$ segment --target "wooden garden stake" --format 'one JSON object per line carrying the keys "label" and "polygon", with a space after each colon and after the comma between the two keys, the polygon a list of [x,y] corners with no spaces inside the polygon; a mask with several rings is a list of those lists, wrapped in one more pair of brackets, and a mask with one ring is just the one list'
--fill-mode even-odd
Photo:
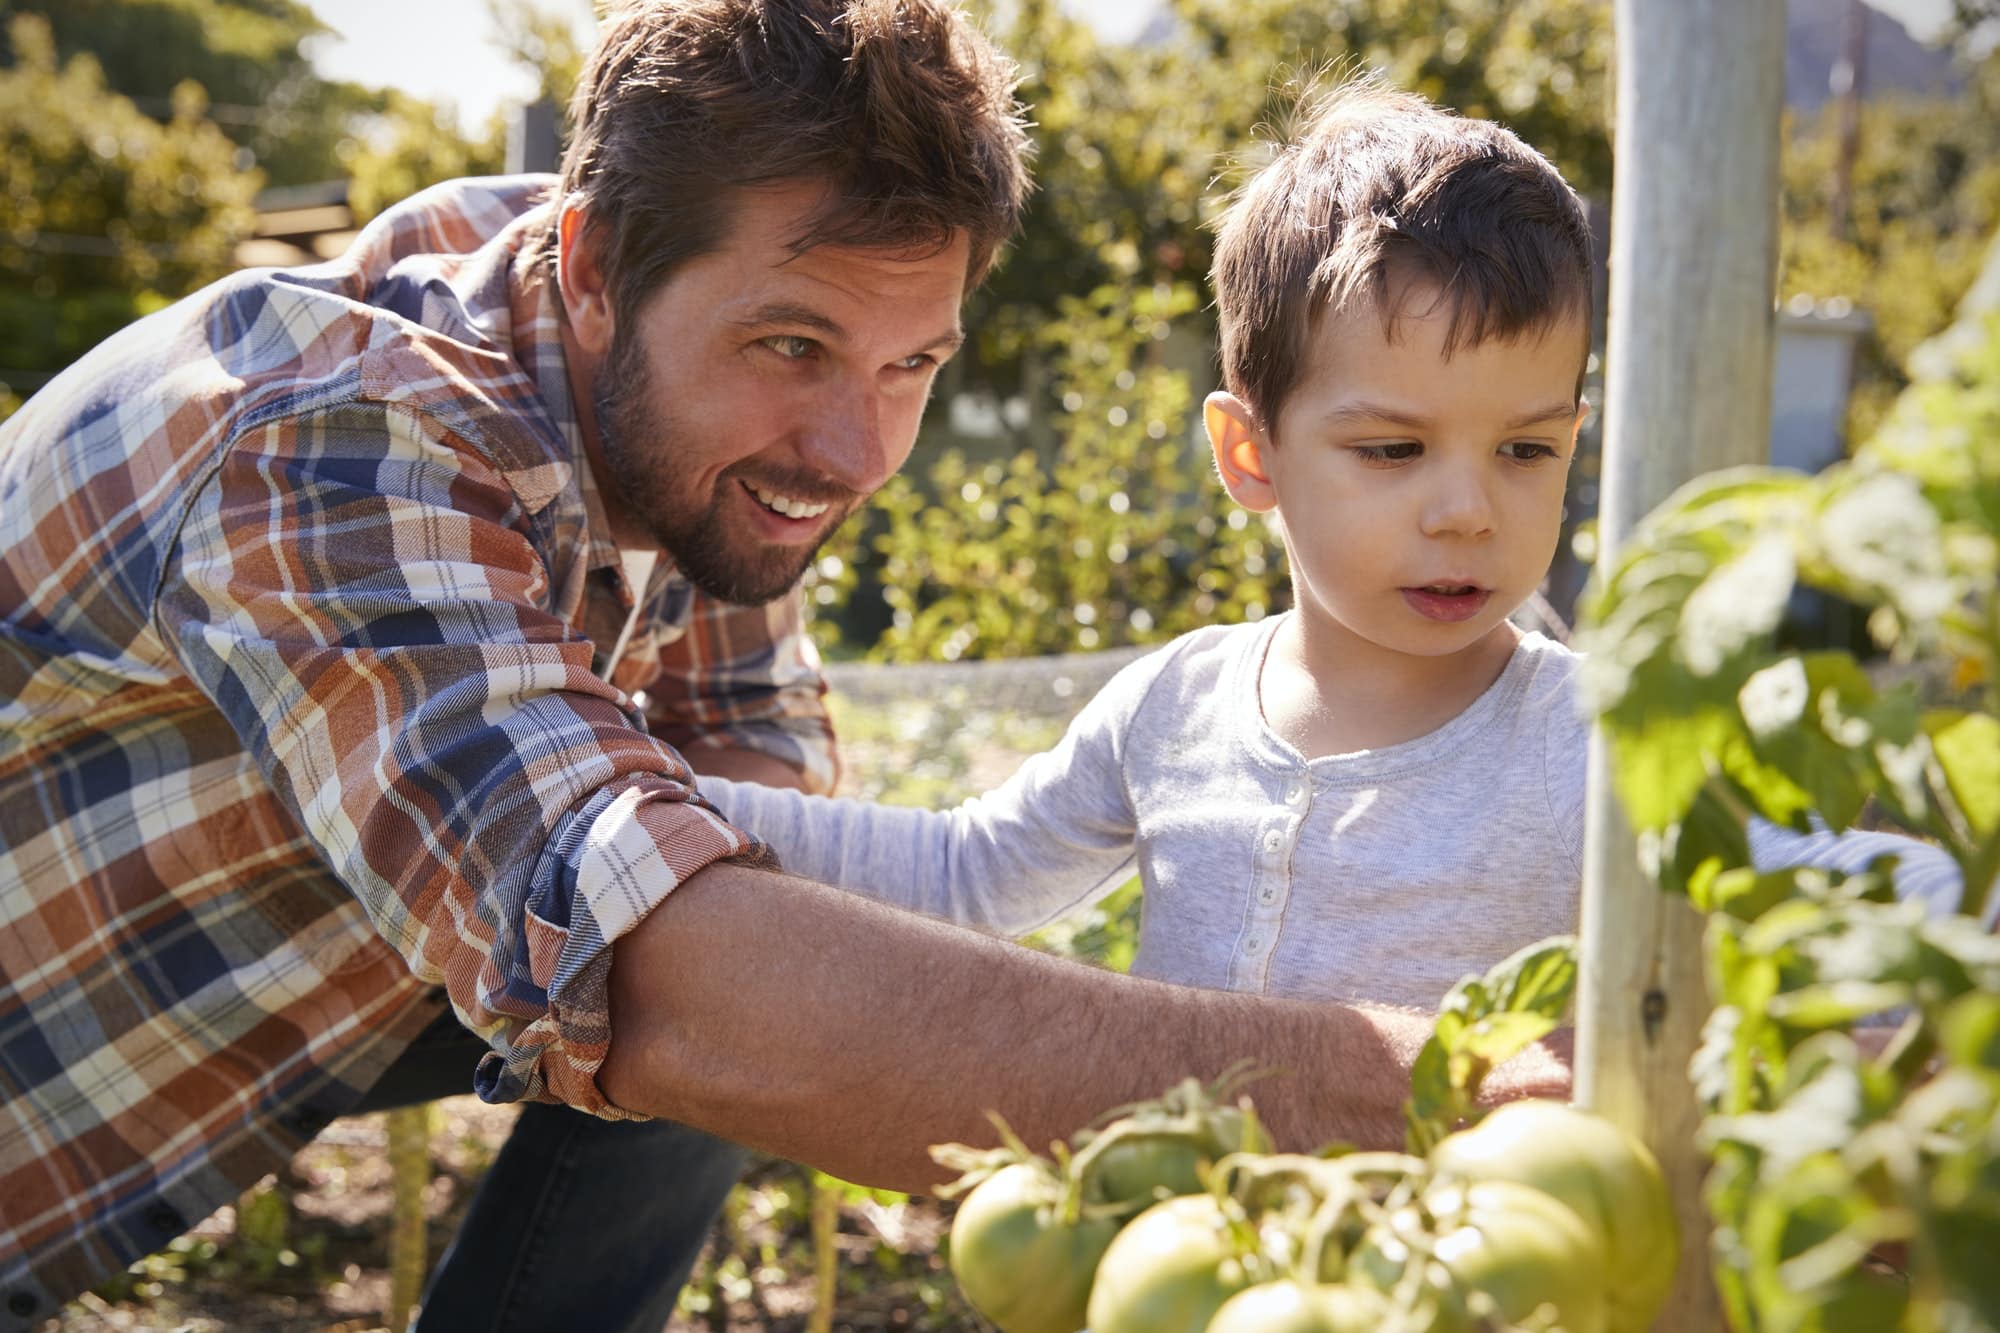
{"label": "wooden garden stake", "polygon": [[[1780,116],[1784,75],[1784,0],[1616,0],[1616,114],[1603,472],[1597,560],[1608,565],[1638,520],[1686,481],[1706,471],[1767,460],[1773,361]],[[1660,1157],[1674,1193],[1683,1238],[1681,1266],[1658,1329],[1706,1333],[1726,1327],[1709,1271],[1708,1219],[1699,1194],[1705,1163],[1694,1145],[1699,1112],[1686,1070],[1709,1009],[1701,962],[1701,919],[1684,900],[1659,893],[1639,869],[1634,838],[1611,791],[1601,735],[1593,749],[1589,788],[1578,1007],[1576,1100],[1642,1137]]]}
{"label": "wooden garden stake", "polygon": [[808,1322],[807,1333],[830,1333],[836,1304],[839,1256],[836,1244],[841,1198],[841,1184],[817,1171],[810,1174],[810,1219],[814,1280],[814,1303]]}
{"label": "wooden garden stake", "polygon": [[390,1248],[391,1287],[386,1324],[397,1333],[406,1328],[413,1310],[421,1296],[427,1269],[426,1217],[423,1194],[432,1177],[429,1143],[434,1103],[426,1103],[391,1110],[385,1115],[393,1185]]}

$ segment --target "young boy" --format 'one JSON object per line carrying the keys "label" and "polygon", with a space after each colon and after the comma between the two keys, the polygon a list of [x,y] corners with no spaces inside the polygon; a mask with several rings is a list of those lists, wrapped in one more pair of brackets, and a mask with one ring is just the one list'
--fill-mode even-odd
{"label": "young boy", "polygon": [[[1282,517],[1296,609],[1260,623],[1199,629],[1125,668],[1082,710],[1056,749],[1031,759],[1003,787],[948,812],[883,807],[702,779],[703,791],[741,825],[771,842],[788,869],[985,930],[1024,934],[1117,887],[1136,857],[1145,891],[1134,972],[1185,984],[1303,997],[1433,1007],[1452,984],[1529,942],[1576,928],[1588,725],[1576,707],[1574,654],[1507,619],[1538,587],[1554,555],[1579,424],[1591,298],[1589,234],[1581,204],[1554,168],[1510,132],[1365,80],[1327,96],[1227,213],[1214,270],[1227,390],[1208,397],[1205,420],[1220,478],[1237,504]],[[1797,858],[1860,868],[1871,848],[1801,843]]]}

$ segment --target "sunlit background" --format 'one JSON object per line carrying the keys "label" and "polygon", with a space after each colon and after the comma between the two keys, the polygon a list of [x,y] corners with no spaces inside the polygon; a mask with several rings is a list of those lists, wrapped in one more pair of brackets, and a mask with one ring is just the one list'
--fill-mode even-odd
{"label": "sunlit background", "polygon": [[[1452,107],[1505,121],[1562,167],[1604,229],[1613,181],[1609,120],[1612,5],[1596,0],[966,0],[1023,67],[1040,181],[1022,234],[966,313],[974,344],[943,377],[914,462],[830,547],[810,578],[817,633],[829,656],[948,661],[1149,644],[1218,618],[1258,618],[1287,604],[1281,546],[1274,532],[1217,502],[1191,410],[1215,379],[1208,257],[1216,207],[1286,100],[1273,75],[1326,62],[1377,70]],[[0,78],[0,128],[18,148],[0,160],[0,417],[111,330],[235,268],[333,258],[369,218],[426,184],[455,176],[554,167],[561,112],[595,28],[590,0],[7,0]],[[2000,205],[2000,78],[1991,44],[1993,0],[1789,0],[1775,461],[1814,471],[1869,435],[1906,382],[1906,357],[1941,326],[1978,269]],[[1570,532],[1547,593],[1565,618],[1587,571],[1598,480],[1589,436],[1568,497]]]}
{"label": "sunlit background", "polygon": [[[967,0],[1026,70],[1040,185],[1021,236],[966,315],[973,342],[943,378],[912,464],[826,548],[808,579],[815,631],[829,659],[853,794],[941,805],[985,788],[1042,745],[1123,653],[1208,623],[1257,620],[1288,601],[1281,536],[1218,495],[1192,410],[1215,378],[1208,258],[1214,208],[1285,95],[1268,91],[1274,71],[1330,61],[1371,68],[1459,110],[1503,120],[1557,162],[1603,223],[1612,193],[1610,0]],[[594,26],[585,0],[0,0],[0,418],[120,326],[239,268],[330,260],[380,210],[438,179],[553,163],[560,128],[528,107],[563,100]],[[1789,0],[1773,461],[1810,473],[1865,444],[1910,385],[1912,357],[1945,328],[1984,268],[2000,302],[2000,61],[1990,37],[1997,0]],[[376,1329],[387,1306],[388,1169],[379,1119],[340,1121],[293,1165],[62,1314],[64,1333],[119,1327]],[[745,1180],[685,1293],[672,1329],[802,1329],[831,1221],[810,1201],[837,1200],[843,1313],[856,1327],[946,1330],[971,1326],[936,1253],[944,1219],[935,1205],[833,1187],[786,1163],[760,1160]],[[435,1243],[454,1225],[513,1113],[465,1098],[436,1122],[420,1186]],[[1045,931],[1043,946],[1115,967],[1130,958],[1137,889]],[[1564,617],[1589,567],[1598,460],[1589,435],[1572,478],[1565,546],[1546,591]],[[1799,600],[1790,629],[1815,643],[1865,645],[1838,606]]]}
{"label": "sunlit background", "polygon": [[[310,9],[333,32],[312,44],[313,63],[327,76],[374,86],[389,86],[455,107],[467,123],[480,124],[501,105],[534,95],[534,78],[514,65],[497,39],[498,29],[486,0],[311,0]],[[1065,8],[1083,18],[1108,40],[1127,41],[1137,38],[1161,10],[1156,0],[1066,0]],[[1920,41],[1934,36],[1951,15],[1951,0],[1877,0],[1874,8],[1899,18]],[[537,8],[570,20],[580,41],[586,40],[595,21],[589,0],[538,0]]]}

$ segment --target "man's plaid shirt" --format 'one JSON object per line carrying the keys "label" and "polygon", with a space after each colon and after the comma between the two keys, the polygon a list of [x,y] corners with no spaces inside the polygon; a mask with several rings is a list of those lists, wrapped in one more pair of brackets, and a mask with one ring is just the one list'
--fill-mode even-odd
{"label": "man's plaid shirt", "polygon": [[[688,875],[717,859],[762,860],[766,851],[693,795],[680,751],[742,746],[780,757],[825,791],[834,763],[821,677],[794,597],[754,611],[709,602],[663,561],[646,590],[629,589],[583,461],[550,284],[519,257],[552,182],[520,177],[443,185],[376,219],[341,260],[300,270],[240,273],[114,336],[0,426],[0,1324],[52,1313],[52,1301],[153,1250],[271,1169],[356,1098],[440,1010],[439,991],[495,1049],[475,1077],[487,1100],[550,1099],[615,1116],[594,1081],[606,1051],[608,947]],[[637,592],[650,613],[607,684],[599,673]]]}

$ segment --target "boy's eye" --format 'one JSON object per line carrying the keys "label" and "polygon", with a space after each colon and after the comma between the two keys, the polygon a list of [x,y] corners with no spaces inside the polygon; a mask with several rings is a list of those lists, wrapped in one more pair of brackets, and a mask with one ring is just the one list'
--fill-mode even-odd
{"label": "boy's eye", "polygon": [[1404,441],[1384,444],[1355,446],[1353,451],[1365,461],[1379,463],[1405,462],[1418,457],[1422,451],[1422,445],[1412,441]]}
{"label": "boy's eye", "polygon": [[814,340],[796,335],[776,335],[762,340],[764,345],[786,359],[798,360],[809,356],[816,349],[817,344]]}
{"label": "boy's eye", "polygon": [[1551,446],[1537,442],[1517,441],[1502,447],[1504,451],[1517,462],[1532,462],[1556,456],[1556,450]]}

